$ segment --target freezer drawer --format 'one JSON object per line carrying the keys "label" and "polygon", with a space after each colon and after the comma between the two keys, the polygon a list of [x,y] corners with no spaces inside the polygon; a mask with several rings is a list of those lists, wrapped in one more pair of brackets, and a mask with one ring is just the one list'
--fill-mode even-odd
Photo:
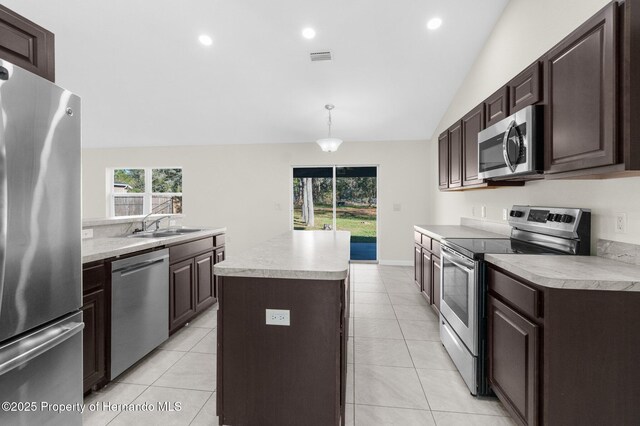
{"label": "freezer drawer", "polygon": [[[77,312],[0,346],[0,403],[9,402],[9,412],[4,405],[0,413],[0,424],[4,426],[44,425],[59,426],[67,426],[82,425],[82,415],[80,409],[83,403],[82,344],[82,312]],[[57,413],[54,404],[68,404],[63,412]]]}
{"label": "freezer drawer", "polygon": [[169,274],[169,258],[168,249],[161,250],[112,262],[111,355],[110,381],[115,378],[163,342],[168,339],[169,321],[169,290],[168,286]]}

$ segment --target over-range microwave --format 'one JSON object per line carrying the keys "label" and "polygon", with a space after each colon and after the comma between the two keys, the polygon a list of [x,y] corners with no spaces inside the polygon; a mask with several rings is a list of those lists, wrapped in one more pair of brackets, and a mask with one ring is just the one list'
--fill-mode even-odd
{"label": "over-range microwave", "polygon": [[529,106],[478,133],[478,170],[480,179],[514,177],[539,173],[543,172],[543,113],[542,106]]}

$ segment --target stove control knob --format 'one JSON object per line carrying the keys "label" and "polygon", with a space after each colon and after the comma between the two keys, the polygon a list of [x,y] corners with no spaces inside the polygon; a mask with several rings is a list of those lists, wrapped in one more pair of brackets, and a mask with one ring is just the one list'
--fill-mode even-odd
{"label": "stove control knob", "polygon": [[511,210],[510,212],[510,216],[518,218],[518,217],[522,217],[523,214],[522,211],[515,210]]}
{"label": "stove control knob", "polygon": [[572,223],[574,219],[574,217],[570,215],[566,214],[564,214],[563,216],[562,214],[561,221],[564,223]]}
{"label": "stove control knob", "polygon": [[554,221],[557,222],[561,222],[562,220],[562,216],[564,215],[560,214],[555,214]]}
{"label": "stove control knob", "polygon": [[547,221],[554,221],[555,214],[551,213],[549,213],[547,217]]}

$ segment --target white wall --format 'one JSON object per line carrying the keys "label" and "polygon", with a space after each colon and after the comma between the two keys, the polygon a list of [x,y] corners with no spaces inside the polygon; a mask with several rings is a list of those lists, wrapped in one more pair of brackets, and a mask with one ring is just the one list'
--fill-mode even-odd
{"label": "white wall", "polygon": [[[203,226],[226,226],[228,230],[228,249],[230,255],[290,229],[291,166],[308,165],[378,165],[379,225],[379,255],[381,261],[410,261],[412,257],[412,224],[427,222],[428,206],[426,158],[428,154],[428,141],[411,141],[407,142],[344,142],[336,153],[323,153],[316,144],[273,144],[107,149],[83,149],[83,217],[106,217],[106,169],[116,167],[156,167],[183,166],[183,201],[185,224]],[[392,211],[395,203],[401,204],[401,211]]]}
{"label": "white wall", "polygon": [[[437,136],[457,120],[517,74],[608,3],[610,0],[511,0],[495,27],[486,44],[460,88],[433,136],[430,145],[430,156],[431,160],[430,181],[437,182]],[[592,243],[601,238],[640,244],[640,177],[597,181],[550,181],[527,183],[525,187],[450,193],[440,193],[435,184],[430,186],[432,198],[432,216],[436,223],[457,224],[461,216],[471,217],[474,206],[476,216],[480,216],[480,206],[487,206],[487,219],[502,221],[502,209],[515,204],[582,207],[591,208],[593,213],[592,230]],[[625,212],[628,216],[628,230],[626,234],[614,233],[615,212]]]}

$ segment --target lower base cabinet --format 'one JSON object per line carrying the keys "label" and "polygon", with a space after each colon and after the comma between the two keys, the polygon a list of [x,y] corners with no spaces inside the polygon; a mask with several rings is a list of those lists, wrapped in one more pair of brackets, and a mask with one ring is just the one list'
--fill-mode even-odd
{"label": "lower base cabinet", "polygon": [[169,293],[170,291],[169,304],[170,315],[169,326],[171,332],[175,331],[191,319],[196,313],[196,299],[195,292],[196,288],[195,281],[195,268],[193,258],[185,261],[171,264],[169,268]]}
{"label": "lower base cabinet", "polygon": [[432,255],[427,249],[422,249],[422,260],[421,264],[422,270],[422,293],[425,298],[429,304],[433,304],[433,293],[432,260]]}
{"label": "lower base cabinet", "polygon": [[[216,395],[220,425],[299,425],[312,426],[345,425],[347,380],[347,353],[349,302],[349,276],[344,280],[289,279],[222,276],[220,282],[220,305],[218,311]],[[290,326],[265,325],[265,308],[287,307],[292,313]]]}
{"label": "lower base cabinet", "polygon": [[224,235],[218,235],[169,247],[170,258],[169,301],[169,333],[173,334],[197,315],[217,302],[217,281],[213,274],[213,265],[224,260]]}
{"label": "lower base cabinet", "polygon": [[635,325],[640,323],[640,292],[626,291],[550,288],[537,285],[489,264],[487,268],[488,304],[488,344],[489,384],[517,423],[524,425],[559,425],[566,426],[639,424],[640,416],[640,371],[637,367],[640,350],[640,333]]}
{"label": "lower base cabinet", "polygon": [[489,371],[489,379],[491,386],[495,393],[500,395],[502,400],[508,400],[510,405],[516,412],[520,420],[529,425],[538,425],[538,396],[539,388],[538,384],[539,344],[539,327],[490,295],[488,301],[488,313],[489,335],[488,341]]}
{"label": "lower base cabinet", "polygon": [[440,284],[440,242],[416,231],[414,239],[414,282],[421,292],[427,302],[436,312],[439,316],[440,310],[440,299],[441,295]]}
{"label": "lower base cabinet", "polygon": [[433,289],[432,306],[436,311],[439,316],[440,312],[441,292],[441,281],[440,272],[441,268],[440,263],[440,257],[432,253],[431,260],[431,269],[432,283]]}
{"label": "lower base cabinet", "polygon": [[107,383],[106,366],[106,354],[107,332],[108,323],[106,294],[108,290],[108,275],[105,271],[105,263],[98,262],[93,264],[88,264],[83,267],[83,304],[82,309],[84,326],[83,333],[83,393],[102,386]]}

